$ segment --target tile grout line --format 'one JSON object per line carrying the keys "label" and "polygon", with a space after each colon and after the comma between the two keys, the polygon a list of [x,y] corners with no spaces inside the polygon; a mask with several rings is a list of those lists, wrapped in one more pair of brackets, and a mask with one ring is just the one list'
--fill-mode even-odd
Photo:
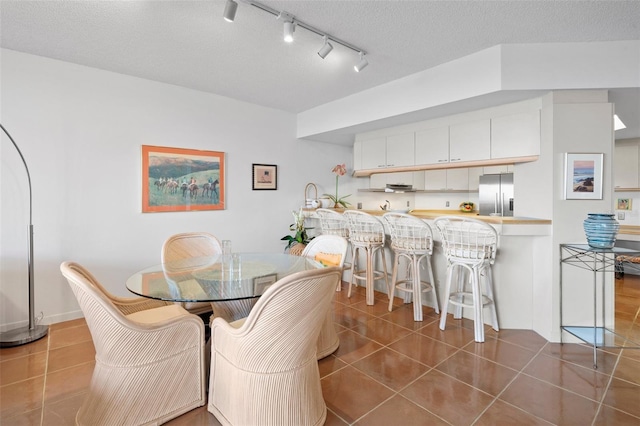
{"label": "tile grout line", "polygon": [[591,424],[594,425],[596,420],[602,409],[602,406],[614,377],[614,374],[622,356],[622,350],[620,350],[617,357],[616,361],[613,367],[606,386],[601,399],[599,402],[598,407],[595,414]]}
{"label": "tile grout line", "polygon": [[43,384],[42,395],[41,411],[40,418],[40,426],[44,426],[45,401],[45,394],[49,367],[49,363],[51,343],[51,330],[49,330],[49,334],[47,337],[47,345],[45,365]]}
{"label": "tile grout line", "polygon": [[[489,408],[495,404],[495,403],[500,397],[519,376],[524,373],[523,372],[536,358],[541,353],[548,343],[548,342],[540,348],[535,354],[517,373],[504,387],[494,398],[488,406],[476,417],[472,423],[472,425],[476,423]],[[538,416],[523,409],[507,402],[508,401],[502,401],[509,405],[514,407],[530,415],[542,420],[546,422],[546,420],[542,419]]]}

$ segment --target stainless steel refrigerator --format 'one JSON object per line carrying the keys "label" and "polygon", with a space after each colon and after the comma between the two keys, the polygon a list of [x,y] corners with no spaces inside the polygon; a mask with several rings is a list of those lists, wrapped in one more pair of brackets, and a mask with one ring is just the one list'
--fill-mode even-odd
{"label": "stainless steel refrigerator", "polygon": [[489,174],[480,176],[479,185],[479,215],[505,216],[513,216],[514,191],[513,186],[513,173],[505,173],[503,174]]}

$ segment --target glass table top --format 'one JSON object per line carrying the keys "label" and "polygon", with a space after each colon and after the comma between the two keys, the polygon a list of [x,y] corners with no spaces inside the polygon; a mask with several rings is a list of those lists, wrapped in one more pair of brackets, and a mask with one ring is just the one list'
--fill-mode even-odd
{"label": "glass table top", "polygon": [[167,301],[185,302],[224,301],[259,297],[271,284],[288,275],[307,270],[322,268],[321,264],[312,259],[281,253],[237,253],[227,256],[220,255],[192,258],[156,265],[136,273],[127,279],[126,286],[129,291],[140,296]]}

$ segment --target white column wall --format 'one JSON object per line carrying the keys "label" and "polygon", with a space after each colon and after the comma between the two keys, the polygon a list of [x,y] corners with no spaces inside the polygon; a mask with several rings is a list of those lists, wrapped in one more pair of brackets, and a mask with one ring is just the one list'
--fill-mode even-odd
{"label": "white column wall", "polygon": [[[2,49],[0,121],[11,134],[24,154],[32,178],[35,261],[35,313],[43,312],[45,324],[81,316],[74,297],[59,271],[60,262],[67,260],[77,261],[93,272],[109,291],[122,296],[130,295],[124,285],[126,278],[136,271],[159,262],[162,241],[175,232],[206,231],[233,242],[233,250],[258,252],[283,250],[282,236],[289,233],[293,210],[302,206],[306,182],[315,182],[320,193],[334,192],[335,176],[330,170],[338,163],[352,164],[352,147],[296,140],[296,115],[206,93]],[[141,148],[142,144],[221,151],[226,152],[226,211],[160,213],[141,213]],[[28,189],[23,165],[8,138],[2,136],[0,155],[1,164],[0,247],[0,329],[5,330],[26,324],[28,315],[27,265]],[[278,164],[278,191],[252,191],[251,163]],[[340,193],[354,192],[354,183],[348,175],[340,179]]]}

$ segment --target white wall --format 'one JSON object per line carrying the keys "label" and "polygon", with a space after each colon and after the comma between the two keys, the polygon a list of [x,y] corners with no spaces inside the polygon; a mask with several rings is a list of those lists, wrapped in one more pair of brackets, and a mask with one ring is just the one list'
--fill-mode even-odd
{"label": "white wall", "polygon": [[[219,96],[2,49],[0,121],[11,134],[22,151],[30,170],[33,189],[33,220],[35,231],[35,313],[43,312],[45,324],[81,316],[73,295],[58,269],[61,261],[70,260],[84,264],[113,294],[129,296],[124,284],[126,278],[138,270],[159,262],[162,241],[174,232],[208,231],[223,239],[231,239],[236,251],[280,251],[285,247],[280,238],[287,233],[292,220],[291,211],[302,205],[306,182],[315,182],[320,193],[333,192],[335,177],[330,170],[338,163],[352,164],[352,149],[348,147],[297,140],[295,115],[242,102]],[[142,144],[221,151],[226,152],[226,211],[159,213],[141,213],[141,148]],[[0,249],[0,326],[3,330],[26,324],[28,316],[27,263],[28,190],[24,168],[8,139],[3,134],[0,155],[1,164]],[[278,191],[251,191],[251,163],[278,164]],[[340,193],[356,192],[348,175],[340,179]]]}

